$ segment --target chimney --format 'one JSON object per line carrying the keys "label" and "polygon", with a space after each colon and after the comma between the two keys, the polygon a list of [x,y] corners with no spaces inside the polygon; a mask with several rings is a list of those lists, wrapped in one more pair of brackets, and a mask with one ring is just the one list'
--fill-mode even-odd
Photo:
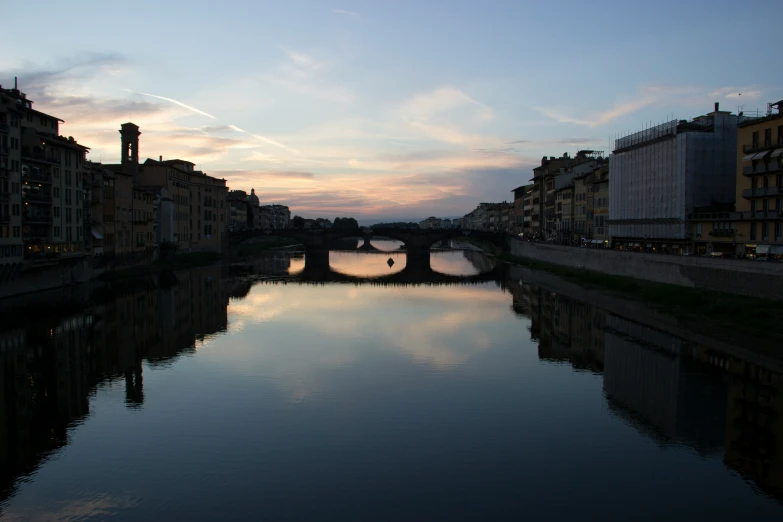
{"label": "chimney", "polygon": [[14,79],[14,89],[17,90],[18,90],[18,79],[16,76]]}
{"label": "chimney", "polygon": [[159,158],[159,162],[160,162],[164,161],[162,159],[162,155],[160,155]]}
{"label": "chimney", "polygon": [[719,112],[719,102],[715,102],[714,105],[714,110],[716,113]]}

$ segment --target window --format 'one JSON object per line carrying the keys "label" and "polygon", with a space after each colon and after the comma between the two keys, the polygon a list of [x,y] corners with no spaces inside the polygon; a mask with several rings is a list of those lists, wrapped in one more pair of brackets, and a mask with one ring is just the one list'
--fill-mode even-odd
{"label": "window", "polygon": [[757,239],[756,228],[756,223],[751,221],[750,226],[750,238],[751,240],[755,240]]}
{"label": "window", "polygon": [[776,210],[779,214],[783,209],[781,207],[782,200],[780,199],[782,198],[777,198],[776,201]]}
{"label": "window", "polygon": [[20,205],[18,204],[13,204],[12,207],[12,215],[15,216],[19,216],[20,214]]}
{"label": "window", "polygon": [[783,125],[779,125],[777,131],[777,144],[779,145],[783,145]]}
{"label": "window", "polygon": [[59,198],[60,196],[60,188],[58,187],[53,187],[53,197],[55,198]]}
{"label": "window", "polygon": [[780,223],[779,221],[775,223],[775,239],[776,241],[780,241],[781,237],[781,221]]}
{"label": "window", "polygon": [[13,228],[12,226],[13,232],[13,237],[16,238],[20,237],[21,235],[21,227],[19,226],[14,226]]}
{"label": "window", "polygon": [[[697,223],[696,226],[696,236],[697,238],[701,238],[702,234],[702,225],[701,223]],[[598,223],[595,224],[598,225]]]}
{"label": "window", "polygon": [[762,222],[761,225],[761,234],[762,240],[767,240],[768,235],[767,233],[768,227],[768,223],[766,222]]}
{"label": "window", "polygon": [[55,226],[54,229],[54,236],[56,237],[60,237],[61,233],[61,230],[59,226]]}
{"label": "window", "polygon": [[758,148],[759,144],[759,133],[760,132],[756,131],[752,133],[752,143],[751,147],[754,148]]}
{"label": "window", "polygon": [[769,180],[768,176],[764,176],[763,179],[763,188],[766,189],[769,187]]}
{"label": "window", "polygon": [[764,145],[767,146],[771,146],[772,142],[772,130],[773,129],[769,128],[764,130]]}
{"label": "window", "polygon": [[769,210],[768,207],[769,200],[765,199],[762,202],[763,210],[765,213]]}
{"label": "window", "polygon": [[71,195],[72,195],[71,189],[65,189],[65,204],[70,204],[72,203],[72,199]]}
{"label": "window", "polygon": [[68,208],[66,208],[65,211],[65,222],[66,224],[70,224],[72,221],[72,209]]}

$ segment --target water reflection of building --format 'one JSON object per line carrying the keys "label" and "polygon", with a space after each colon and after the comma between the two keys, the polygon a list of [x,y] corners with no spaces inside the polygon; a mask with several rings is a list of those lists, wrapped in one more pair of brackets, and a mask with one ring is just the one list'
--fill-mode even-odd
{"label": "water reflection of building", "polygon": [[529,328],[532,339],[538,341],[539,359],[556,362],[569,362],[574,368],[593,371],[602,371],[604,354],[604,325],[606,313],[601,310],[524,282],[510,280],[508,284],[512,295],[512,308],[516,314],[529,317],[531,321]]}
{"label": "water reflection of building", "polygon": [[482,251],[474,250],[463,250],[463,256],[471,263],[478,273],[482,273],[492,271],[494,268],[495,263],[486,255]]}
{"label": "water reflection of building", "polygon": [[690,344],[672,335],[611,315],[607,318],[606,329],[604,389],[612,408],[630,421],[632,425],[642,430],[652,429],[666,438],[686,443],[701,453],[717,453],[723,445],[726,413],[726,385],[720,375],[698,369],[689,360],[691,356]]}
{"label": "water reflection of building", "polygon": [[778,446],[783,444],[783,365],[764,359],[750,361],[713,350],[700,348],[697,352],[697,358],[717,368],[727,376],[728,384],[726,430],[724,461],[728,466],[754,481],[758,487],[774,497],[783,500],[783,448]]}
{"label": "water reflection of building", "polygon": [[126,404],[130,407],[140,407],[146,399],[143,392],[142,363],[159,364],[192,349],[197,339],[226,329],[228,294],[221,283],[221,267],[210,267],[177,274],[177,284],[165,290],[153,285],[136,285],[135,290],[104,297],[97,295],[83,313],[31,321],[22,327],[0,333],[0,503],[11,495],[19,478],[34,471],[45,456],[67,443],[67,429],[89,414],[89,396],[102,381],[124,381]]}
{"label": "water reflection of building", "polygon": [[645,436],[664,444],[675,442],[686,444],[702,455],[719,455],[722,451],[725,464],[756,484],[764,492],[783,502],[783,448],[778,447],[783,439],[783,363],[760,355],[690,343],[670,334],[615,315],[525,282],[510,280],[507,285],[512,294],[512,309],[516,314],[530,318],[530,338],[538,342],[538,355],[541,360],[571,364],[574,368],[603,372],[604,391],[611,411]]}

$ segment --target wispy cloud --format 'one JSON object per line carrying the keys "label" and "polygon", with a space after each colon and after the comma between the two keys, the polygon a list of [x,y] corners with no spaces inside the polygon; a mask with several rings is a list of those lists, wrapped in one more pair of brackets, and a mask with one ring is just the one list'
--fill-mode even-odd
{"label": "wispy cloud", "polygon": [[753,101],[759,100],[761,96],[761,90],[753,86],[746,86],[744,87],[726,87],[715,90],[709,93],[709,96],[717,99],[721,98],[734,99],[741,102],[742,100]]}
{"label": "wispy cloud", "polygon": [[336,14],[349,17],[355,19],[361,19],[361,15],[359,13],[347,10],[334,8],[336,9],[332,9],[332,12]]}
{"label": "wispy cloud", "polygon": [[143,92],[133,91],[128,89],[124,89],[125,91],[166,101],[177,105],[189,110],[193,112],[207,117],[212,119],[216,119],[216,117],[210,114],[188,105],[184,103],[171,98],[161,96],[153,94]]}
{"label": "wispy cloud", "polygon": [[284,46],[278,46],[288,59],[277,65],[273,72],[263,76],[266,81],[280,86],[289,91],[319,99],[341,103],[348,103],[354,100],[355,96],[352,91],[330,80],[328,75],[334,64],[307,53]]}

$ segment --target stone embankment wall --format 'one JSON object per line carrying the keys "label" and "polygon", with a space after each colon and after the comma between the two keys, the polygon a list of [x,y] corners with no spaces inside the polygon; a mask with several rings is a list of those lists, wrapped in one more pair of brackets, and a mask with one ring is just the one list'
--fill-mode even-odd
{"label": "stone embankment wall", "polygon": [[679,256],[572,247],[518,241],[513,239],[509,250],[513,256],[575,268],[584,269],[611,275],[630,277],[656,282],[778,300],[783,300],[783,263],[764,262],[748,260],[716,259],[688,256]]}
{"label": "stone embankment wall", "polygon": [[15,277],[0,284],[0,299],[18,295],[63,287],[67,287],[92,280],[102,274],[106,270],[102,268],[97,268],[93,258],[80,258],[70,261],[60,262],[48,267],[42,267],[36,270],[29,270],[17,273]]}

